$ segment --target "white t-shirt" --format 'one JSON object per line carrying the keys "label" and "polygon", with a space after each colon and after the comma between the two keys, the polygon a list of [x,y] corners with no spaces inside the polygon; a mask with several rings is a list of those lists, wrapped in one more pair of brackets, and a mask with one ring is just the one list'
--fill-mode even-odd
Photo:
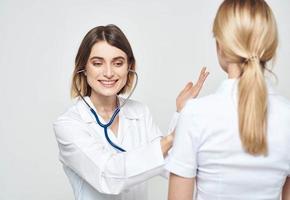
{"label": "white t-shirt", "polygon": [[[63,165],[64,170],[72,186],[76,200],[147,200],[147,185],[146,181],[156,175],[164,175],[164,159],[161,149],[160,140],[163,135],[153,121],[150,113],[148,107],[136,101],[130,100],[122,107],[119,113],[119,124],[117,136],[108,128],[108,135],[113,142],[127,151],[120,154],[109,144],[104,135],[104,130],[96,122],[87,105],[81,99],[79,101],[58,118],[54,124],[55,133],[59,148],[59,158]],[[178,115],[176,112],[172,121],[171,131],[175,126]],[[84,97],[93,109],[94,107],[89,97]],[[119,97],[120,102],[125,100]],[[105,121],[99,116],[102,123]]]}
{"label": "white t-shirt", "polygon": [[237,88],[238,80],[234,79],[228,79],[223,82],[217,92],[204,98],[190,100],[181,113],[176,130],[176,139],[166,167],[169,171],[180,176],[189,178],[196,177],[197,183],[197,190],[196,194],[198,200],[215,200],[219,199],[224,200],[278,200],[284,183],[287,177],[290,173],[290,102],[276,93],[268,83],[268,130],[267,135],[269,156],[254,156],[244,152],[239,136],[238,125],[237,100]]}

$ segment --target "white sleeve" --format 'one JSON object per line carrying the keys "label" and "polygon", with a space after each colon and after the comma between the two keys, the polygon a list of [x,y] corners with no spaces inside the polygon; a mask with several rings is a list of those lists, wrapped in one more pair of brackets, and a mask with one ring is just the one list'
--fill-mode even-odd
{"label": "white sleeve", "polygon": [[[150,134],[152,139],[153,138],[160,137],[164,136],[164,135],[160,130],[156,124],[155,124],[149,109],[146,105],[145,109],[145,113],[146,129],[148,130],[148,134]],[[168,130],[168,134],[172,133],[176,127],[180,114],[179,112],[175,112],[172,117],[170,122]],[[167,179],[169,178],[169,172],[163,167],[159,169],[159,175],[164,178]],[[168,159],[166,156],[165,163],[167,163]]]}
{"label": "white sleeve", "polygon": [[160,138],[164,136],[164,135],[160,130],[159,128],[154,121],[151,113],[148,107],[146,105],[144,108],[144,114],[145,128],[147,133],[149,137],[149,141],[152,141],[156,139],[156,138]]}
{"label": "white sleeve", "polygon": [[[145,115],[146,130],[149,136],[151,142],[157,139],[158,137],[159,141],[160,141],[164,135],[160,130],[159,128],[154,121],[151,113],[148,107],[149,106],[145,106]],[[158,175],[162,176],[162,177],[166,178],[170,177],[168,175],[167,169],[166,171],[164,167],[165,161],[164,159],[163,165],[155,171],[155,176]],[[161,149],[161,146],[160,147]]]}
{"label": "white sleeve", "polygon": [[59,156],[62,163],[70,168],[97,190],[102,193],[111,194],[118,194],[128,187],[156,175],[164,165],[164,160],[160,145],[160,138],[156,137],[152,142],[127,152],[121,153],[113,153],[105,149],[102,139],[91,136],[87,126],[78,121],[70,119],[61,119],[54,123],[54,128],[60,151],[60,155]]}
{"label": "white sleeve", "polygon": [[[149,135],[151,135],[151,140],[155,140],[154,139],[163,137],[164,135],[160,130],[156,124],[155,124],[149,109],[146,105],[145,110],[145,114],[146,128],[148,132]],[[169,125],[168,134],[172,133],[176,127],[180,114],[181,113],[175,112],[172,117]],[[159,168],[159,171],[156,171],[156,175],[160,174],[159,175],[164,178],[167,179],[169,178],[169,172],[164,167]],[[166,164],[168,160],[168,156],[165,160],[165,162]]]}
{"label": "white sleeve", "polygon": [[172,133],[175,129],[177,125],[180,114],[179,112],[175,112],[172,117],[169,125],[168,132],[168,133]]}
{"label": "white sleeve", "polygon": [[197,166],[197,157],[199,142],[199,136],[201,131],[199,129],[199,123],[191,112],[192,108],[186,108],[181,112],[180,116],[175,133],[175,138],[172,150],[170,153],[168,160],[165,167],[167,170],[177,175],[184,177],[191,178],[196,176]]}
{"label": "white sleeve", "polygon": [[[172,117],[170,123],[169,122],[168,134],[171,134],[176,128],[179,118],[180,114],[179,112],[175,112]],[[169,179],[169,174],[168,170],[165,169],[165,171],[164,169],[160,175],[161,176],[166,179]],[[169,156],[167,156],[165,160],[165,163],[167,163],[169,159],[168,158]],[[171,148],[168,153],[168,155],[170,155],[170,153],[172,150]]]}

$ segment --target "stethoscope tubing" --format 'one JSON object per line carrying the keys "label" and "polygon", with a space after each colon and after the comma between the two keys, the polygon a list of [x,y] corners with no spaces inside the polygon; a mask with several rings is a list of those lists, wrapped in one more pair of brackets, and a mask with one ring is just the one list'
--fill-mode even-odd
{"label": "stethoscope tubing", "polygon": [[[134,73],[136,77],[136,82],[132,90],[128,96],[121,105],[116,108],[111,118],[108,123],[105,124],[101,122],[96,112],[87,102],[78,90],[79,95],[83,101],[88,107],[95,118],[98,125],[104,129],[104,131],[105,137],[109,144],[117,150],[121,152],[126,152],[126,150],[120,147],[113,142],[110,138],[108,134],[108,127],[111,126],[115,119],[118,114],[119,114],[120,110],[127,102],[132,95],[137,85],[138,81],[138,73],[132,70],[128,70],[128,72]],[[85,70],[80,70],[82,71],[78,71],[77,73],[83,72]]]}

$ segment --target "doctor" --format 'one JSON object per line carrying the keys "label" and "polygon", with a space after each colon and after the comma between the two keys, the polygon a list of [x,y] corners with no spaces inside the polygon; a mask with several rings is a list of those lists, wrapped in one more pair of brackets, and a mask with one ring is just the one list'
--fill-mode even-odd
{"label": "doctor", "polygon": [[[59,158],[73,188],[75,199],[80,200],[147,200],[147,180],[162,173],[166,155],[171,147],[174,136],[172,133],[166,136],[163,135],[153,121],[148,107],[134,100],[128,100],[108,129],[108,136],[115,145],[127,151],[125,152],[119,151],[108,143],[102,128],[97,124],[94,116],[90,111],[89,106],[95,111],[102,123],[108,123],[116,108],[123,104],[124,99],[117,95],[130,92],[136,81],[135,73],[131,73],[129,70],[135,71],[135,59],[129,43],[122,31],[114,25],[96,27],[89,31],[81,43],[75,61],[71,91],[72,97],[84,97],[84,101],[80,98],[76,103],[57,119],[54,125],[55,133],[59,148]],[[190,83],[182,90],[177,99],[177,111],[181,110],[186,100],[197,96],[208,73],[203,69],[196,85]],[[173,130],[179,114],[175,113],[171,130]]]}

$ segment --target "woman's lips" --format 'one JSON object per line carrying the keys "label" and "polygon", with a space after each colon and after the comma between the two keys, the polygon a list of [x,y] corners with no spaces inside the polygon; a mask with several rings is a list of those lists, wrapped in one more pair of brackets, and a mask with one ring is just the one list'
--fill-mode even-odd
{"label": "woman's lips", "polygon": [[105,87],[109,88],[113,87],[118,80],[99,80],[100,83]]}

